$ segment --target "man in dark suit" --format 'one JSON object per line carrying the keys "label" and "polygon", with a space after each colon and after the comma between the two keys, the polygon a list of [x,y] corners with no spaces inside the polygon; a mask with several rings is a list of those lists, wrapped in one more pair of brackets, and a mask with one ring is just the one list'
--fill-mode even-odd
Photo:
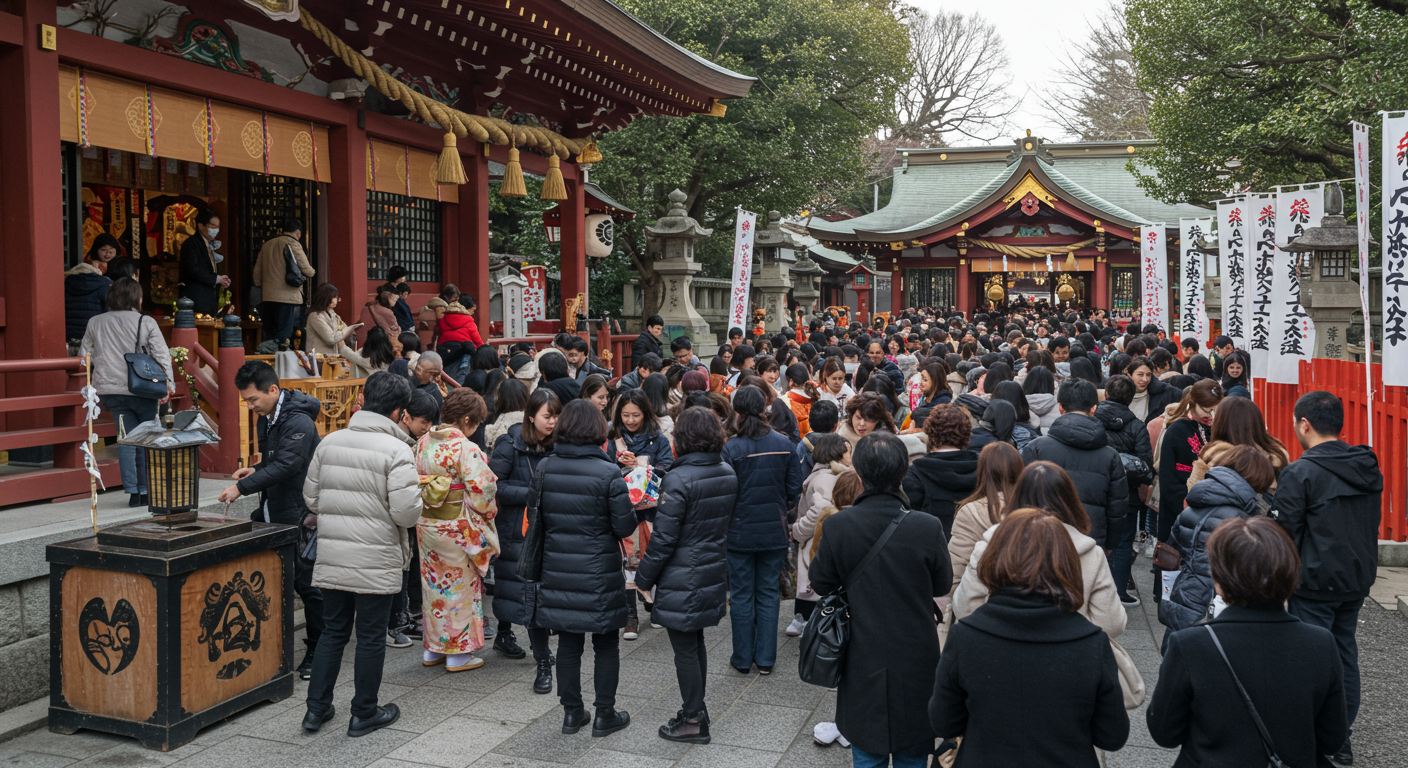
{"label": "man in dark suit", "polygon": [[210,243],[218,235],[220,224],[219,216],[212,209],[203,209],[195,216],[196,234],[187,237],[181,246],[179,261],[179,280],[182,285],[180,294],[194,301],[195,313],[213,316],[218,312],[218,288],[230,285],[229,276],[217,274],[215,253]]}

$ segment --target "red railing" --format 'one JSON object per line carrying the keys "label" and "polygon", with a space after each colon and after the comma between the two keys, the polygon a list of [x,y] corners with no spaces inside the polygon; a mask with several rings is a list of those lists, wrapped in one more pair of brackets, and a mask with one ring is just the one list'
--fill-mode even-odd
{"label": "red railing", "polygon": [[[1365,390],[1364,364],[1348,361],[1317,359],[1300,364],[1299,384],[1270,384],[1261,378],[1255,381],[1255,400],[1262,409],[1269,432],[1285,443],[1293,460],[1303,452],[1294,432],[1294,406],[1299,396],[1314,391],[1328,391],[1340,398],[1345,406],[1345,425],[1341,438],[1351,444],[1367,444],[1370,412]],[[1383,387],[1381,365],[1375,363],[1372,367],[1373,393],[1373,445],[1385,480],[1381,512],[1380,539],[1400,541],[1408,540],[1408,521],[1404,518],[1408,505],[1408,388],[1395,386]]]}
{"label": "red railing", "polygon": [[[53,467],[0,475],[0,504],[13,504],[88,494],[89,479],[79,447],[88,435],[80,389],[84,386],[86,378],[81,357],[62,358],[0,361],[0,374],[64,373],[68,376],[63,392],[51,394],[0,398],[0,414],[23,414],[45,421],[44,414],[52,412],[52,426],[0,430],[0,450],[8,451],[53,445]],[[120,485],[120,472],[116,461],[103,461],[97,465],[106,486]],[[105,415],[103,422],[94,425],[93,433],[106,438],[116,437],[116,427]]]}
{"label": "red railing", "polygon": [[[214,419],[223,439],[227,431],[230,438],[201,448],[201,471],[229,474],[240,468],[242,457],[240,430],[241,400],[239,392],[234,383],[235,374],[245,360],[243,346],[221,346],[219,359],[199,344],[197,328],[181,328],[179,324],[171,331],[171,347],[185,347],[190,353],[181,367],[194,378],[196,392],[200,397],[203,412]],[[177,408],[189,406],[190,390],[184,376],[177,374],[175,378],[176,393],[175,399]],[[214,379],[201,369],[202,364],[215,373]]]}

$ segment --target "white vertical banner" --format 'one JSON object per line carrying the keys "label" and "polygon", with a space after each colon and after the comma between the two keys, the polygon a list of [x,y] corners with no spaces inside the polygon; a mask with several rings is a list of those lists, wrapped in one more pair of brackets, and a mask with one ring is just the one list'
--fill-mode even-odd
{"label": "white vertical banner", "polygon": [[1253,268],[1248,272],[1250,309],[1249,318],[1249,347],[1253,377],[1267,378],[1270,356],[1272,332],[1272,277],[1275,252],[1276,218],[1274,196],[1269,194],[1258,194],[1247,197],[1247,212],[1255,217],[1248,220],[1253,248],[1249,261]]}
{"label": "white vertical banner", "polygon": [[1160,223],[1141,228],[1141,259],[1142,269],[1141,292],[1142,324],[1154,324],[1165,330],[1169,330],[1169,312],[1165,224]]}
{"label": "white vertical banner", "polygon": [[1369,275],[1369,193],[1370,189],[1369,140],[1368,126],[1356,121],[1351,121],[1354,146],[1355,166],[1355,195],[1358,237],[1359,287],[1364,324],[1366,399],[1369,413],[1366,421],[1368,444],[1373,447],[1373,406],[1372,365],[1373,356],[1372,319],[1370,308]]}
{"label": "white vertical banner", "polygon": [[1181,272],[1179,325],[1178,332],[1169,336],[1177,341],[1188,338],[1206,340],[1208,324],[1205,304],[1206,268],[1202,239],[1211,229],[1212,219],[1185,219],[1180,219],[1180,236]]}
{"label": "white vertical banner", "polygon": [[1396,117],[1387,112],[1384,116],[1382,144],[1382,227],[1381,240],[1383,252],[1382,383],[1386,385],[1408,386],[1408,114],[1398,113]]}
{"label": "white vertical banner", "polygon": [[728,328],[739,328],[744,330],[746,336],[748,329],[748,308],[753,258],[754,233],[757,215],[737,208],[737,217],[731,292],[731,301]]}
{"label": "white vertical banner", "polygon": [[1236,349],[1245,349],[1247,336],[1246,329],[1247,311],[1249,307],[1246,281],[1247,269],[1247,228],[1244,222],[1246,203],[1244,198],[1220,201],[1217,205],[1219,260],[1221,279],[1222,334],[1231,338]]}
{"label": "white vertical banner", "polygon": [[[1299,362],[1313,359],[1316,339],[1314,325],[1303,303],[1301,276],[1301,254],[1277,247],[1273,262],[1271,353],[1268,369],[1268,381],[1272,383],[1299,384]],[[1308,226],[1319,226],[1323,213],[1323,185],[1316,184],[1281,189],[1276,192],[1276,243],[1283,245],[1298,238]]]}

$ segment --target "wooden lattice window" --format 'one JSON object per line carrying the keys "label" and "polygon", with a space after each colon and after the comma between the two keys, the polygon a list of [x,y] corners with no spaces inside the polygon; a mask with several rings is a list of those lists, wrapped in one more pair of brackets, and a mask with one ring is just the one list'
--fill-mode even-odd
{"label": "wooden lattice window", "polygon": [[905,305],[918,308],[923,307],[931,307],[937,309],[946,309],[957,304],[955,297],[956,276],[957,270],[953,268],[938,268],[936,269],[908,269],[903,272],[905,284]]}
{"label": "wooden lattice window", "polygon": [[440,283],[442,278],[442,222],[441,205],[437,201],[391,193],[369,191],[367,195],[368,259],[368,278],[374,281],[384,280],[387,268],[398,264],[408,269],[408,281]]}
{"label": "wooden lattice window", "polygon": [[1140,307],[1139,279],[1139,271],[1137,267],[1128,268],[1114,267],[1109,272],[1111,304],[1110,310],[1126,314]]}

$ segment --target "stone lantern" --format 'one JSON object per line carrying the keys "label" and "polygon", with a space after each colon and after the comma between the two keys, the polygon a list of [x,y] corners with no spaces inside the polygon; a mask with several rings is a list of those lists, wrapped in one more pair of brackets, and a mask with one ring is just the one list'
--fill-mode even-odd
{"label": "stone lantern", "polygon": [[801,250],[795,264],[791,265],[790,270],[793,280],[793,297],[803,312],[808,315],[815,311],[821,294],[817,284],[817,279],[825,270],[809,258],[809,253],[805,250]]}
{"label": "stone lantern", "polygon": [[662,302],[659,312],[668,331],[671,326],[681,327],[696,345],[711,338],[708,323],[694,307],[691,287],[694,277],[703,268],[694,258],[695,243],[712,235],[713,230],[701,227],[697,221],[689,217],[684,204],[688,196],[677,188],[669,194],[669,209],[653,226],[645,226],[647,255],[663,282]]}
{"label": "stone lantern", "polygon": [[1284,246],[1286,251],[1311,254],[1309,280],[1302,279],[1302,302],[1316,326],[1316,347],[1313,351],[1313,357],[1349,360],[1347,339],[1349,326],[1356,324],[1355,314],[1363,314],[1358,285],[1351,279],[1351,266],[1357,265],[1358,233],[1357,226],[1347,222],[1343,214],[1343,194],[1338,183],[1325,185],[1325,213],[1318,227],[1307,227],[1301,235]]}
{"label": "stone lantern", "polygon": [[756,264],[757,270],[752,282],[755,293],[754,305],[765,309],[764,326],[768,333],[776,333],[789,324],[790,319],[787,304],[787,293],[793,287],[789,269],[796,260],[794,253],[796,246],[790,234],[781,230],[781,214],[777,211],[768,211],[768,225],[756,233],[754,247],[758,257]]}

